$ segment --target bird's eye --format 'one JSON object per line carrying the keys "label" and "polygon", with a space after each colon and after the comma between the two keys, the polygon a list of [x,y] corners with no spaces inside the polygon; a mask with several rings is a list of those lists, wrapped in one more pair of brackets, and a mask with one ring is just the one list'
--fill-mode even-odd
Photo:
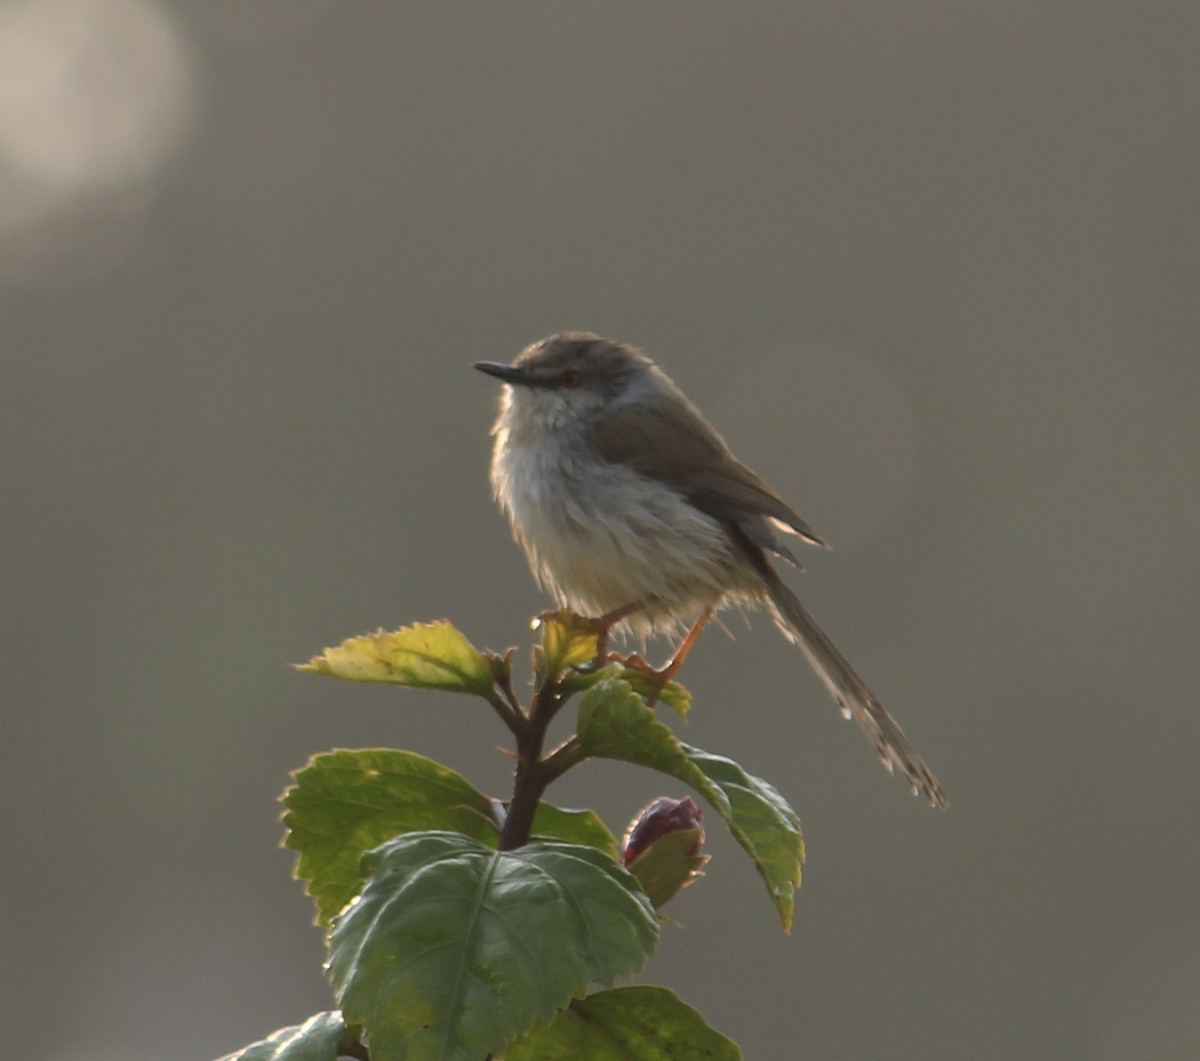
{"label": "bird's eye", "polygon": [[574,389],[579,387],[583,381],[582,375],[578,370],[568,369],[561,374],[561,384],[565,387]]}

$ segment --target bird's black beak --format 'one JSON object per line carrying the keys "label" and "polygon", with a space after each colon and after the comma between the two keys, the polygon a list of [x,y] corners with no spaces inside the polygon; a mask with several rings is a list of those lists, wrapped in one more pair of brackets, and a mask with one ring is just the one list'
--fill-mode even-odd
{"label": "bird's black beak", "polygon": [[478,370],[512,385],[527,386],[538,386],[542,381],[532,375],[526,367],[494,362],[483,361],[474,363],[473,367]]}

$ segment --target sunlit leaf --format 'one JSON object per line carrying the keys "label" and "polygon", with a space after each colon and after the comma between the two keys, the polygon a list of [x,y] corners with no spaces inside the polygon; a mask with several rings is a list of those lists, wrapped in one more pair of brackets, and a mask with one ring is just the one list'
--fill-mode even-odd
{"label": "sunlit leaf", "polygon": [[398,684],[413,687],[487,695],[492,688],[493,670],[489,660],[478,650],[447,620],[427,624],[416,624],[390,632],[381,631],[347,639],[335,648],[329,648],[297,669],[350,680]]}
{"label": "sunlit leaf", "polygon": [[594,981],[607,984],[640,968],[656,944],[658,925],[652,906],[633,878],[610,857],[588,846],[540,842],[502,853],[452,832],[411,833],[383,844],[363,859],[371,877],[359,898],[337,918],[330,940],[329,972],[346,1019],[363,1026],[373,1054],[383,1061],[475,1061],[502,1048],[539,1019],[548,1019]]}
{"label": "sunlit leaf", "polygon": [[539,624],[542,634],[542,657],[548,672],[553,674],[594,661],[597,655],[599,633],[595,622],[565,610],[547,614],[539,618]]}
{"label": "sunlit leaf", "polygon": [[294,775],[295,783],[281,798],[287,809],[282,819],[288,831],[284,843],[300,854],[296,871],[317,903],[319,923],[327,925],[341,908],[362,889],[363,879],[359,864],[364,853],[397,835],[417,830],[442,829],[462,833],[494,846],[498,836],[490,801],[456,772],[415,753],[385,749],[337,750],[316,756]]}
{"label": "sunlit leaf", "polygon": [[514,1043],[502,1055],[504,1061],[661,1061],[672,1058],[689,1061],[739,1061],[743,1055],[737,1045],[707,1025],[696,1010],[680,1001],[670,990],[654,986],[633,986],[598,992],[575,1000],[549,1023],[540,1023]]}

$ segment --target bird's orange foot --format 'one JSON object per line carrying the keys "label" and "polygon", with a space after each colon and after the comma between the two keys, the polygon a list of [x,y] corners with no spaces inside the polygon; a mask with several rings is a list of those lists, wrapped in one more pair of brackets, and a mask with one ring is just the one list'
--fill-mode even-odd
{"label": "bird's orange foot", "polygon": [[650,687],[646,701],[649,706],[653,706],[657,701],[665,685],[672,680],[681,667],[713,613],[713,608],[709,607],[699,617],[672,656],[662,668],[655,668],[636,652],[630,655],[624,662],[625,666],[644,675],[649,679]]}
{"label": "bird's orange foot", "polygon": [[648,683],[646,698],[647,705],[653,707],[658,700],[664,687],[672,680],[684,662],[684,657],[677,653],[661,667],[656,667],[635,651],[627,657],[617,660],[628,669],[644,676]]}

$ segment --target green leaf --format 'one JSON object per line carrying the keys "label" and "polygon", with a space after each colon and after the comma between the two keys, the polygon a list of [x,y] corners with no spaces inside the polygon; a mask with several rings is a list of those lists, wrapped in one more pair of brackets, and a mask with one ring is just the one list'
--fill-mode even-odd
{"label": "green leaf", "polygon": [[532,826],[532,835],[536,838],[556,840],[593,847],[618,860],[618,845],[615,837],[597,814],[589,810],[563,809],[541,801],[537,809]]}
{"label": "green leaf", "polygon": [[488,695],[492,690],[493,670],[488,658],[478,650],[449,622],[444,620],[428,624],[419,623],[390,632],[379,631],[345,640],[337,648],[329,648],[296,669],[349,680],[389,683],[414,687]]}
{"label": "green leaf", "polygon": [[657,986],[634,986],[602,991],[574,1001],[550,1022],[539,1024],[513,1044],[502,1055],[503,1061],[575,1061],[584,1057],[590,1061],[661,1061],[672,1058],[690,1061],[739,1061],[743,1054],[736,1044],[707,1025],[696,1010],[680,1001],[673,992]]}
{"label": "green leaf", "polygon": [[301,1025],[279,1029],[266,1039],[223,1057],[218,1061],[334,1061],[347,1049],[357,1042],[357,1036],[344,1023],[341,1013],[336,1011],[317,1014]]}
{"label": "green leaf", "polygon": [[288,830],[284,844],[300,853],[295,875],[307,882],[307,891],[317,901],[317,922],[325,926],[362,889],[363,877],[359,864],[364,853],[401,833],[439,828],[462,833],[494,846],[499,836],[489,800],[456,772],[415,753],[385,749],[339,750],[319,755],[294,774],[295,784],[280,797],[287,808],[282,820]]}
{"label": "green leaf", "polygon": [[735,838],[751,856],[764,879],[786,930],[791,928],[795,891],[800,887],[804,848],[799,817],[779,792],[766,781],[747,773],[735,761],[683,744],[682,748],[690,763],[701,771],[709,783],[718,788],[728,802],[729,814],[724,816]]}
{"label": "green leaf", "polygon": [[540,842],[498,853],[464,836],[446,832],[423,832],[400,837],[377,848],[363,860],[372,874],[360,898],[337,918],[330,940],[329,972],[346,1019],[364,1026],[374,1061],[473,1061],[500,1050],[539,1019],[548,1019],[595,980],[606,984],[637,971],[656,945],[659,924],[653,910],[634,878],[607,856],[587,846]]}
{"label": "green leaf", "polygon": [[[649,695],[653,687],[650,676],[643,670],[617,664],[593,671],[573,673],[563,684],[563,689],[568,696],[594,687],[602,682],[616,677],[627,682],[634,691],[644,698]],[[657,690],[657,700],[670,708],[682,719],[686,719],[692,703],[692,693],[676,681],[668,681]]]}
{"label": "green leaf", "polygon": [[733,761],[682,744],[625,682],[613,677],[596,684],[580,701],[577,737],[587,755],[621,760],[657,770],[694,787],[725,820],[733,836],[752,858],[781,917],[784,929],[791,931],[795,889],[799,888],[804,850],[798,817],[780,794],[768,783],[747,773]]}
{"label": "green leaf", "polygon": [[[686,719],[692,704],[692,693],[676,681],[668,681],[657,690],[657,700],[671,709],[682,719]],[[631,687],[634,691],[644,698],[648,695],[652,687],[650,678],[645,673],[633,668],[622,668],[620,675]]]}

